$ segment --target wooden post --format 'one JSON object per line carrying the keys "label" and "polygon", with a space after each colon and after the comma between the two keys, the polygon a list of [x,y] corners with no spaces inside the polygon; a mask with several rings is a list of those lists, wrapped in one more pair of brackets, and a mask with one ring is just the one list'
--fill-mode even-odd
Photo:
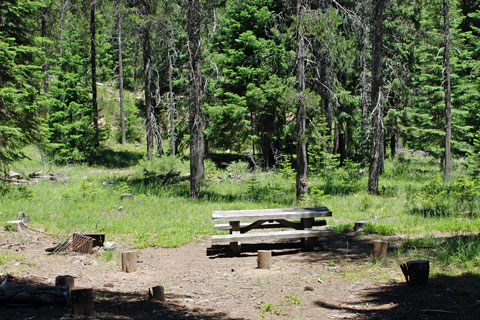
{"label": "wooden post", "polygon": [[74,279],[72,276],[66,275],[60,275],[62,276],[57,276],[55,280],[55,286],[64,286],[68,287],[68,292],[70,293],[74,287]]}
{"label": "wooden post", "polygon": [[400,266],[405,277],[408,285],[417,286],[425,286],[428,284],[429,270],[429,260],[416,260],[414,261],[410,261],[405,264],[400,265]]}
{"label": "wooden post", "polygon": [[272,255],[271,251],[263,250],[258,250],[257,256],[258,255],[257,259],[257,263],[258,269],[270,269],[270,268],[272,264]]}
{"label": "wooden post", "polygon": [[[309,237],[311,238],[306,238],[302,239],[304,249],[309,251],[313,249],[318,239],[314,237]],[[305,230],[312,230],[312,229],[314,222],[314,218],[301,218],[301,223],[304,231]]]}
{"label": "wooden post", "polygon": [[87,289],[75,289],[71,291],[72,309],[74,319],[75,318],[82,318],[89,317],[94,315],[93,292],[91,288]]}
{"label": "wooden post", "polygon": [[374,240],[373,243],[373,258],[374,260],[387,258],[386,257],[387,255],[388,241],[382,240]]}
{"label": "wooden post", "polygon": [[152,295],[153,300],[156,300],[164,302],[165,300],[165,296],[164,287],[162,286],[156,286],[152,288]]}
{"label": "wooden post", "polygon": [[[229,247],[231,256],[239,256],[241,253],[241,244],[238,242],[230,242]],[[230,234],[240,234],[240,222],[238,221],[230,221],[230,223],[229,223],[231,227],[230,232]]]}
{"label": "wooden post", "polygon": [[127,272],[127,273],[134,272],[136,271],[137,261],[137,252],[135,251],[124,251],[126,252],[122,252],[121,256],[122,266],[122,271]]}

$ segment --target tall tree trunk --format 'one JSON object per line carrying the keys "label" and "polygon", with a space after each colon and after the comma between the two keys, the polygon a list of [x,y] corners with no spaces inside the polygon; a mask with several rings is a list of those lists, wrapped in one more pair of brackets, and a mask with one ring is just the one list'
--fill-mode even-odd
{"label": "tall tree trunk", "polygon": [[[169,87],[168,96],[168,110],[169,126],[170,148],[171,155],[175,155],[176,151],[175,130],[175,126],[176,110],[174,102],[173,83],[173,74],[174,56],[171,54],[174,49],[172,43],[173,39],[172,32],[172,27],[169,15],[167,16],[166,33],[167,56],[168,70],[168,89]],[[167,15],[169,14],[168,2],[167,0],[165,11]]]}
{"label": "tall tree trunk", "polygon": [[368,193],[378,194],[378,181],[380,172],[382,171],[384,138],[383,117],[383,106],[384,102],[383,83],[383,63],[382,59],[383,33],[383,14],[387,0],[373,0],[372,25],[373,23],[372,46],[372,90],[371,99],[374,103],[372,114],[372,130],[373,134],[371,144],[370,160],[368,186]]}
{"label": "tall tree trunk", "polygon": [[134,59],[133,78],[133,91],[135,95],[137,91],[137,89],[138,67],[139,61],[138,63],[140,48],[141,46],[140,42],[137,37],[137,39],[135,41],[135,48]]}
{"label": "tall tree trunk", "polygon": [[[332,97],[332,85],[333,81],[332,62],[332,58],[330,49],[327,44],[323,44],[327,47],[323,47],[319,54],[320,58],[320,79],[321,86],[320,88],[321,102],[326,115],[328,141],[326,144],[327,152],[332,153],[335,148],[334,145],[334,140],[333,123],[334,113]],[[322,15],[327,15],[331,0],[320,0],[320,7]]]}
{"label": "tall tree trunk", "polygon": [[150,26],[151,22],[147,21],[143,27],[143,55],[144,77],[144,89],[145,105],[146,127],[147,151],[147,157],[150,161],[153,159],[154,139],[154,126],[152,114],[152,69],[151,60],[150,31]]}
{"label": "tall tree trunk", "polygon": [[200,4],[199,0],[188,0],[187,15],[187,23],[188,43],[190,70],[190,80],[189,84],[190,104],[189,124],[190,128],[190,196],[193,198],[198,198],[200,194],[200,183],[204,176],[204,149],[203,126],[202,100],[203,96],[201,57],[201,39],[200,35],[201,19]]}
{"label": "tall tree trunk", "polygon": [[95,12],[96,0],[92,0],[90,8],[90,22],[91,44],[91,75],[92,97],[92,120],[94,125],[95,133],[94,140],[95,138],[94,144],[95,148],[99,146],[99,137],[98,114],[97,96],[96,75],[96,31]]}
{"label": "tall tree trunk", "polygon": [[366,163],[368,159],[368,150],[370,138],[370,113],[372,108],[370,99],[371,91],[370,66],[369,48],[371,40],[370,37],[370,25],[368,9],[371,7],[371,0],[362,0],[361,7],[361,22],[360,26],[361,30],[361,42],[360,61],[362,70],[360,79],[361,93],[361,104],[362,108],[361,113],[361,128],[360,153],[362,157],[362,162]]}
{"label": "tall tree trunk", "polygon": [[124,80],[123,68],[122,53],[122,21],[121,4],[121,0],[117,0],[116,8],[117,22],[117,30],[118,52],[119,76],[119,94],[120,112],[121,134],[121,144],[125,146],[126,140],[125,120],[124,103],[124,94],[123,90]]}
{"label": "tall tree trunk", "polygon": [[450,19],[449,4],[448,0],[443,0],[444,20],[444,60],[443,58],[444,65],[445,81],[444,79],[445,102],[445,115],[446,119],[445,134],[445,155],[444,178],[444,182],[449,182],[450,178],[451,160],[451,132],[452,128],[451,101],[451,89],[450,66],[450,26],[449,21]]}
{"label": "tall tree trunk", "polygon": [[308,191],[307,163],[306,140],[306,116],[305,93],[305,44],[303,18],[306,8],[306,0],[297,0],[297,51],[296,64],[297,70],[296,74],[297,96],[296,137],[297,170],[296,177],[296,194],[297,200],[301,200]]}

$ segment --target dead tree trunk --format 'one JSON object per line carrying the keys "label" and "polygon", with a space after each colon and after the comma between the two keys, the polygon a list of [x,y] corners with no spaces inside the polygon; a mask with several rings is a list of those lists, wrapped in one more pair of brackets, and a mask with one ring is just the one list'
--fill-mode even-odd
{"label": "dead tree trunk", "polygon": [[360,151],[364,164],[367,161],[368,149],[370,138],[370,121],[371,101],[370,97],[371,93],[370,58],[369,52],[370,42],[370,26],[368,8],[369,10],[371,0],[362,0],[361,9],[361,20],[360,24],[361,34],[361,44],[360,61],[362,70],[360,79],[361,95],[361,104],[362,108],[361,113],[361,129],[362,134],[360,144]]}
{"label": "dead tree trunk", "polygon": [[188,0],[187,15],[187,23],[188,43],[190,70],[190,81],[189,85],[190,103],[189,125],[190,127],[190,196],[193,198],[198,198],[200,194],[200,183],[204,176],[204,149],[203,126],[202,100],[203,96],[201,58],[202,54],[201,50],[200,35],[201,19],[200,4],[199,0]]}
{"label": "dead tree trunk", "polygon": [[445,133],[445,155],[444,178],[444,182],[449,182],[450,178],[451,160],[451,140],[452,132],[451,97],[451,88],[450,65],[450,30],[449,21],[450,17],[448,0],[443,0],[444,20],[444,60],[443,58],[445,79],[444,81],[445,101],[445,116],[446,120]]}
{"label": "dead tree trunk", "polygon": [[98,114],[97,94],[96,77],[96,43],[95,45],[96,37],[96,31],[95,12],[96,0],[92,0],[90,7],[90,24],[91,46],[91,75],[92,97],[92,121],[94,125],[95,133],[95,139],[94,143],[95,147],[99,147],[99,137]]}
{"label": "dead tree trunk", "polygon": [[123,70],[122,51],[122,21],[121,4],[121,0],[117,0],[116,8],[117,22],[117,31],[118,53],[119,75],[119,94],[120,112],[121,134],[121,144],[125,146],[126,140],[125,120],[124,103],[124,94],[123,90],[124,80]]}
{"label": "dead tree trunk", "polygon": [[144,87],[145,107],[146,127],[147,149],[147,156],[149,160],[153,160],[154,138],[154,127],[152,113],[152,65],[151,57],[150,34],[150,21],[147,21],[143,27],[143,52],[144,74]]}
{"label": "dead tree trunk", "polygon": [[297,164],[296,185],[296,192],[297,200],[301,200],[308,191],[307,163],[306,140],[306,116],[305,93],[305,46],[303,18],[306,8],[306,0],[297,0],[297,56],[296,60],[297,72],[296,76],[297,94],[296,141]]}
{"label": "dead tree trunk", "polygon": [[[334,145],[334,134],[333,130],[334,112],[332,94],[332,84],[334,75],[332,71],[332,56],[328,44],[323,44],[323,49],[319,52],[320,62],[320,73],[319,71],[321,87],[320,88],[321,102],[326,115],[328,143],[326,144],[327,152],[332,153],[335,148]],[[328,10],[331,1],[327,0],[321,0],[320,3],[321,14],[326,16],[328,14]],[[325,39],[327,43],[330,40]]]}
{"label": "dead tree trunk", "polygon": [[[167,15],[166,34],[167,57],[168,69],[168,86],[169,90],[168,95],[168,107],[169,129],[170,147],[170,151],[171,155],[175,155],[176,151],[175,128],[176,109],[174,104],[173,81],[173,71],[174,59],[175,57],[173,53],[174,49],[172,42],[173,42],[172,29],[171,21]],[[167,0],[165,11],[168,15],[169,11],[168,4]]]}
{"label": "dead tree trunk", "polygon": [[378,194],[378,183],[379,175],[382,170],[384,141],[383,114],[384,95],[383,92],[383,63],[382,59],[383,33],[383,14],[387,0],[373,0],[372,25],[373,25],[372,44],[372,86],[371,99],[374,103],[372,113],[372,132],[373,134],[371,144],[370,160],[368,186],[368,193]]}

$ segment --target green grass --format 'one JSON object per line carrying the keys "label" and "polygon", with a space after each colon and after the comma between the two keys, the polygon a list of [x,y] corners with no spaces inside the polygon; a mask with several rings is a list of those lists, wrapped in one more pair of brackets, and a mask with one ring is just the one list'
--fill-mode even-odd
{"label": "green grass", "polygon": [[30,266],[34,266],[34,263],[26,261],[24,257],[20,255],[6,252],[0,252],[0,266],[4,266],[11,261],[14,261],[19,262],[24,265]]}
{"label": "green grass", "polygon": [[100,261],[108,262],[114,260],[119,260],[120,254],[121,253],[115,250],[104,250],[98,257]]}
{"label": "green grass", "polygon": [[[24,186],[1,186],[0,191],[0,223],[15,219],[17,211],[22,211],[30,215],[32,227],[41,228],[54,234],[59,238],[65,238],[75,232],[105,233],[108,240],[124,241],[137,248],[151,246],[174,247],[221,232],[212,230],[211,212],[215,210],[228,210],[322,205],[328,207],[334,215],[326,220],[339,233],[351,230],[355,220],[369,220],[363,232],[387,236],[397,234],[407,235],[412,238],[433,238],[440,234],[460,232],[472,232],[480,230],[480,220],[475,210],[468,215],[454,207],[456,185],[444,187],[451,192],[439,198],[447,198],[451,215],[429,215],[417,214],[414,209],[430,205],[440,197],[429,197],[428,191],[436,188],[437,164],[430,158],[407,158],[386,162],[385,174],[380,178],[381,195],[371,195],[366,193],[367,176],[361,176],[350,169],[332,173],[328,180],[321,176],[309,176],[312,193],[299,204],[295,198],[295,178],[271,171],[250,171],[247,166],[241,163],[234,164],[226,170],[217,170],[212,162],[206,161],[206,179],[202,187],[201,200],[190,200],[188,180],[175,183],[159,183],[156,176],[172,170],[187,174],[189,166],[187,161],[171,157],[162,157],[151,162],[135,156],[124,163],[117,159],[139,152],[131,144],[123,147],[116,146],[109,150],[113,165],[87,165],[57,166],[51,163],[44,167],[35,148],[29,148],[26,153],[31,157],[15,164],[13,170],[26,176],[32,172],[52,173],[57,177],[57,181],[45,181]],[[464,253],[457,258],[450,248],[454,245],[444,242],[445,256],[455,257],[454,262],[468,267],[462,256],[467,254],[474,261],[479,258],[469,253],[478,249],[477,244],[467,245]],[[135,198],[124,200],[119,199],[122,193],[133,193]],[[350,184],[353,178],[356,188],[338,187],[338,184]],[[338,178],[334,186],[327,186],[333,176]],[[462,172],[454,172],[452,181],[456,179]]]}

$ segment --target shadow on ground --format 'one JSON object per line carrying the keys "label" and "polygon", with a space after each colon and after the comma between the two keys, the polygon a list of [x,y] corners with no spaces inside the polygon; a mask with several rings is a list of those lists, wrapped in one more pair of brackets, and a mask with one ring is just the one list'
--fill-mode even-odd
{"label": "shadow on ground", "polygon": [[480,276],[473,275],[449,276],[442,275],[429,279],[429,284],[424,287],[409,287],[404,282],[365,290],[362,301],[334,304],[330,304],[322,300],[315,301],[314,305],[320,308],[335,310],[356,314],[358,319],[479,319],[480,309]]}
{"label": "shadow on ground", "polygon": [[139,152],[125,151],[117,151],[110,149],[105,149],[100,152],[100,154],[96,156],[91,164],[104,166],[111,169],[126,168],[137,164],[143,158],[143,154]]}
{"label": "shadow on ground", "polygon": [[[295,241],[272,243],[265,243],[243,244],[241,246],[242,253],[240,257],[256,256],[259,250],[268,250],[272,251],[272,256],[288,256],[289,261],[304,262],[315,264],[321,262],[325,262],[334,261],[339,262],[344,260],[348,257],[348,261],[368,261],[371,259],[369,254],[372,252],[372,239],[357,233],[352,232],[346,234],[344,233],[331,236],[318,240],[312,251],[307,251],[303,250],[301,241]],[[228,247],[228,245],[214,245],[207,249],[207,253],[212,259],[217,258],[227,258],[231,257]],[[393,251],[393,246],[388,249]]]}
{"label": "shadow on ground", "polygon": [[[126,293],[103,290],[94,290],[94,301],[95,319],[168,319],[191,320],[210,320],[233,319],[224,313],[218,312],[212,309],[188,309],[179,302],[190,297],[166,294],[166,302],[160,302],[149,300],[147,293]],[[8,305],[0,304],[0,319],[39,319],[43,320],[52,319],[73,319],[71,310],[71,306],[42,306]],[[29,285],[40,285],[30,281]],[[246,320],[237,317],[235,320]]]}

